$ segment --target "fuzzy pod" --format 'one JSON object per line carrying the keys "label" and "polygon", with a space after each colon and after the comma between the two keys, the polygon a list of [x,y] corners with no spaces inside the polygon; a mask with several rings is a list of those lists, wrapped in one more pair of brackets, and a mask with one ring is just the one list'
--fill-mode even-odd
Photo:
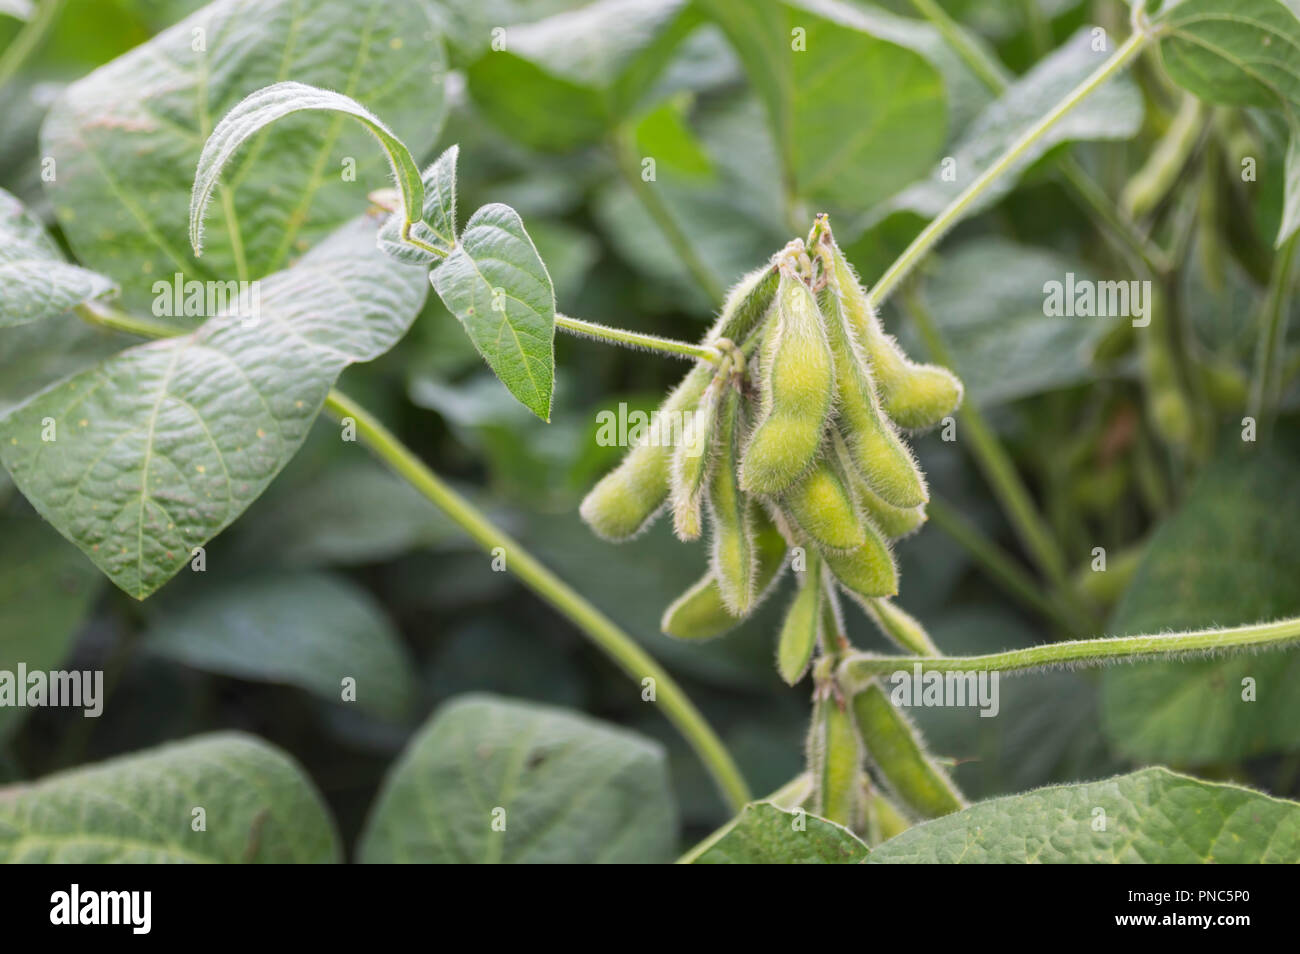
{"label": "fuzzy pod", "polygon": [[584,499],[580,507],[581,516],[597,535],[610,541],[619,542],[632,538],[649,525],[668,498],[673,449],[672,440],[665,440],[668,422],[699,403],[711,379],[714,370],[704,363],[696,366],[668,396],[653,416],[650,431],[642,441],[631,449],[617,467],[598,482]]}
{"label": "fuzzy pod", "polygon": [[871,490],[887,503],[900,508],[913,508],[924,504],[929,499],[924,479],[908,448],[881,409],[869,364],[846,317],[843,297],[831,282],[820,295],[835,367],[836,428],[843,438],[849,463]]}
{"label": "fuzzy pod", "polygon": [[777,293],[777,315],[764,337],[761,360],[760,403],[758,422],[743,453],[739,485],[748,493],[779,494],[801,477],[817,455],[831,408],[835,374],[821,314],[812,293],[788,265],[783,265]]}
{"label": "fuzzy pod", "polygon": [[858,548],[847,553],[830,550],[821,551],[826,564],[839,583],[852,594],[868,599],[896,595],[898,591],[898,580],[897,569],[893,556],[887,543],[876,528],[868,522],[864,522],[865,542]]}
{"label": "fuzzy pod", "polygon": [[834,459],[827,455],[822,457],[780,498],[782,508],[790,521],[820,548],[829,550],[850,551],[861,547],[866,541],[866,530],[847,482],[847,478],[838,468]]}
{"label": "fuzzy pod", "polygon": [[851,708],[866,755],[898,800],[919,818],[935,818],[965,808],[965,801],[947,774],[920,744],[907,716],[893,705],[879,681],[873,681],[852,697]]}
{"label": "fuzzy pod", "polygon": [[775,299],[779,281],[779,272],[774,264],[769,263],[745,275],[732,288],[726,297],[720,316],[704,340],[711,342],[724,338],[737,342],[743,341],[767,316]]}
{"label": "fuzzy pod", "polygon": [[794,686],[807,671],[819,637],[819,630],[823,616],[823,590],[819,561],[815,555],[810,555],[807,568],[802,575],[798,590],[787,611],[779,635],[777,653],[777,669],[782,679],[789,685]]}
{"label": "fuzzy pod", "polygon": [[909,654],[925,656],[938,656],[940,653],[921,623],[887,598],[861,599],[861,604],[866,614],[883,634]]}
{"label": "fuzzy pod", "polygon": [[833,691],[818,692],[814,705],[806,755],[814,785],[810,803],[812,813],[854,830],[861,830],[865,817],[864,791],[859,781],[863,757],[861,743],[852,717],[843,701]]}
{"label": "fuzzy pod", "polygon": [[824,246],[828,251],[828,270],[840,292],[847,321],[870,365],[882,410],[897,426],[907,430],[923,430],[935,426],[959,406],[963,397],[963,388],[959,379],[947,369],[936,365],[915,363],[904,354],[895,339],[884,331],[852,267],[836,244],[830,242]]}
{"label": "fuzzy pod", "polygon": [[868,840],[872,847],[897,835],[911,827],[911,823],[903,811],[884,794],[870,786],[868,777],[864,774],[863,783],[867,790],[866,799],[866,809]]}
{"label": "fuzzy pod", "polygon": [[750,612],[757,595],[757,548],[755,538],[755,511],[759,507],[740,490],[736,464],[743,430],[742,409],[738,390],[729,389],[724,398],[717,426],[718,458],[709,484],[708,503],[712,532],[710,564],[726,609],[732,616],[741,617]]}
{"label": "fuzzy pod", "polygon": [[675,533],[683,542],[698,539],[702,529],[701,505],[716,457],[715,435],[719,410],[725,390],[732,385],[731,364],[725,360],[723,366],[715,374],[697,407],[683,418],[685,426],[673,450],[670,471],[670,499]]}
{"label": "fuzzy pod", "polygon": [[[704,640],[719,636],[735,627],[741,621],[727,610],[716,576],[710,571],[666,608],[660,627],[665,634],[681,639]],[[764,512],[759,508],[753,512],[758,568],[756,582],[757,595],[750,608],[751,612],[772,589],[784,566],[787,547],[785,539]]]}
{"label": "fuzzy pod", "polygon": [[928,519],[925,505],[909,508],[901,508],[890,505],[859,480],[854,482],[853,489],[865,518],[870,520],[888,540],[894,541],[904,538],[917,531]]}

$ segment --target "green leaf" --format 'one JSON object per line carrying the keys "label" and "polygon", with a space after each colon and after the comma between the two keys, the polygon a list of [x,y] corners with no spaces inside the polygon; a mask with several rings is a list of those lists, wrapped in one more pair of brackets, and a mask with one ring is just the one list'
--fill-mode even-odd
{"label": "green leaf", "polygon": [[[1097,51],[1092,48],[1091,30],[1084,28],[1013,83],[974,119],[946,158],[928,176],[868,213],[868,226],[894,212],[908,211],[927,219],[938,214],[1012,145],[1032,125],[1039,120],[1111,54],[1112,50]],[[1138,132],[1143,118],[1143,100],[1133,80],[1123,73],[1103,85],[1058,122],[964,212],[968,217],[988,208],[1013,189],[1024,171],[1057,144],[1070,141],[1131,139]]]}
{"label": "green leaf", "polygon": [[[65,660],[101,588],[103,580],[91,564],[38,519],[0,515],[0,671],[15,672],[19,663],[24,663],[29,671],[56,669]],[[0,706],[0,740],[29,709]]]}
{"label": "green leaf", "polygon": [[342,577],[321,573],[283,573],[236,582],[189,588],[185,599],[175,601],[151,623],[143,645],[149,652],[193,667],[245,679],[298,686],[336,704],[343,701],[343,679],[354,678],[356,707],[389,720],[399,720],[409,713],[415,701],[414,664],[394,626],[380,605],[366,592]]}
{"label": "green leaf", "polygon": [[691,99],[685,95],[679,95],[664,102],[638,119],[633,125],[632,134],[638,155],[654,158],[657,168],[689,178],[708,177],[713,171],[713,163],[686,121]]}
{"label": "green leaf", "polygon": [[979,803],[959,812],[915,826],[874,849],[867,863],[1293,863],[1300,854],[1300,804],[1275,798],[1238,786],[1205,782],[1161,768],[1150,768],[1102,781],[1053,787]]}
{"label": "green leaf", "polygon": [[416,237],[440,250],[444,255],[439,255],[402,240],[402,232],[408,218],[404,212],[396,212],[386,221],[379,234],[380,249],[404,262],[428,266],[451,252],[456,243],[456,181],[459,146],[453,145],[443,152],[436,161],[427,167],[421,177],[424,198],[422,217],[412,230]]}
{"label": "green leaf", "polygon": [[[1023,246],[993,236],[956,244],[925,285],[925,303],[953,357],[954,369],[965,385],[967,398],[986,408],[1028,396],[1069,387],[1091,378],[1090,361],[1095,348],[1105,335],[1130,318],[1075,317],[1044,315],[1044,304],[1048,283],[1059,283],[1064,296],[1069,274],[1077,284],[1095,279],[1083,265],[1045,249]],[[906,349],[921,355],[926,351],[908,325],[903,334]]]}
{"label": "green leaf", "polygon": [[769,802],[756,802],[745,806],[740,815],[721,832],[719,837],[691,859],[692,864],[849,864],[861,862],[869,853],[867,846],[847,829],[835,823],[800,810],[790,811]]}
{"label": "green leaf", "polygon": [[0,189],[0,329],[60,315],[81,303],[115,293],[118,288],[110,278],[67,263],[58,247],[46,233],[43,226],[23,206],[21,202],[7,191]]}
{"label": "green leaf", "polygon": [[529,25],[511,27],[504,32],[504,49],[485,51],[466,71],[471,95],[486,116],[514,139],[539,149],[565,151],[602,140],[618,120],[635,108],[646,89],[663,68],[675,47],[700,21],[692,5],[682,0],[601,0]]}
{"label": "green leaf", "polygon": [[404,240],[411,226],[420,220],[424,204],[424,190],[420,172],[408,148],[384,123],[354,100],[341,94],[296,82],[280,82],[251,93],[232,108],[217,125],[205,143],[197,165],[189,212],[189,239],[196,255],[200,254],[203,244],[203,222],[220,174],[242,145],[268,126],[285,117],[303,111],[333,112],[355,119],[377,139],[387,156],[403,206],[403,218],[397,237]]}
{"label": "green leaf", "polygon": [[802,3],[791,0],[758,5],[742,0],[705,0],[704,8],[723,27],[745,65],[750,81],[765,103],[788,181],[797,197],[819,205],[858,208],[881,201],[907,183],[917,171],[934,160],[945,139],[947,116],[943,77],[927,58],[885,37],[873,21],[848,5],[822,1]]}
{"label": "green leaf", "polygon": [[638,735],[557,709],[481,695],[464,696],[444,706],[416,736],[386,779],[361,836],[358,858],[365,863],[415,862],[420,863],[472,862],[511,863],[660,862],[670,858],[676,835],[676,817],[662,748]]}
{"label": "green leaf", "polygon": [[[1174,630],[1211,624],[1229,626],[1300,614],[1300,539],[1293,530],[1300,522],[1300,460],[1294,452],[1267,452],[1245,443],[1245,450],[1221,455],[1202,475],[1180,510],[1158,528],[1107,630],[1117,635]],[[1293,690],[1300,678],[1300,653],[1290,651],[1168,663],[1139,663],[1105,672],[1102,684],[1102,720],[1105,733],[1117,750],[1129,758],[1189,764],[1217,763],[1300,746],[1300,696]],[[1253,701],[1242,698],[1253,685]]]}
{"label": "green leaf", "polygon": [[516,398],[543,420],[549,421],[554,379],[555,298],[551,279],[518,214],[508,206],[494,203],[481,207],[470,219],[455,250],[431,273],[431,283],[448,309],[456,316],[487,363]]}
{"label": "green leaf", "polygon": [[[202,736],[51,776],[33,784],[0,789],[0,861],[8,863],[328,863],[341,861],[341,844],[322,798],[298,765],[276,748],[243,733],[221,733]],[[197,807],[204,810],[206,830],[194,831]]]}
{"label": "green leaf", "polygon": [[1276,241],[1279,246],[1300,227],[1300,160],[1295,138],[1300,135],[1300,17],[1295,6],[1279,0],[1183,0],[1168,7],[1152,23],[1162,32],[1159,50],[1164,67],[1173,80],[1207,102],[1278,109],[1286,116],[1292,131],[1292,145],[1287,155],[1286,209]]}
{"label": "green leaf", "polygon": [[57,180],[48,187],[57,216],[79,261],[120,281],[128,307],[149,307],[152,281],[182,273],[188,279],[256,279],[276,271],[368,207],[368,193],[384,183],[389,164],[365,128],[341,116],[296,115],[260,132],[227,170],[207,221],[203,259],[191,256],[187,225],[194,174],[203,147],[218,121],[248,94],[286,78],[341,93],[373,110],[419,156],[435,142],[445,107],[445,54],[424,0],[372,0],[363,4],[328,0],[218,0],[70,86],[52,109],[42,130],[42,153],[57,160]]}
{"label": "green leaf", "polygon": [[153,592],[189,561],[193,551],[230,524],[261,493],[299,447],[338,375],[350,363],[377,358],[403,335],[420,307],[426,286],[421,271],[398,263],[376,249],[374,223],[362,218],[340,230],[286,270],[260,282],[260,320],[252,324],[235,317],[215,317],[192,334],[133,347],[39,393],[0,419],[0,458],[22,492],[59,531],[83,549],[121,589],[141,600]]}

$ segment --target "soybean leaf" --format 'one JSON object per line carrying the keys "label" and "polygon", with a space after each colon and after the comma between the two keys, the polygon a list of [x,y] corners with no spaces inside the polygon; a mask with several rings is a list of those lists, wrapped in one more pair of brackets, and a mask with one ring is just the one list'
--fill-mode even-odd
{"label": "soybean leaf", "polygon": [[723,27],[745,65],[750,81],[767,107],[774,139],[779,147],[787,185],[797,197],[813,203],[856,208],[875,203],[892,194],[935,157],[945,138],[947,121],[943,78],[927,58],[883,36],[870,20],[847,5],[823,1],[800,3],[793,0],[757,5],[741,0],[705,0],[704,8]]}
{"label": "soybean leaf", "polygon": [[81,370],[135,342],[136,338],[89,324],[77,316],[69,313],[44,320],[2,330],[5,360],[0,361],[0,416],[40,389]]}
{"label": "soybean leaf", "polygon": [[336,703],[343,702],[343,680],[354,679],[356,707],[392,721],[407,716],[415,700],[414,665],[389,617],[370,595],[343,577],[321,573],[284,573],[204,587],[171,604],[152,622],[143,645],[152,653],[194,667],[243,679],[295,685]]}
{"label": "soybean leaf", "polygon": [[81,303],[115,293],[118,289],[112,279],[67,263],[59,249],[40,224],[14,196],[0,188],[0,329],[60,315]]}
{"label": "soybean leaf", "polygon": [[[998,238],[984,238],[960,244],[945,256],[944,266],[926,281],[926,304],[944,338],[969,399],[984,407],[1074,385],[1091,378],[1090,361],[1097,343],[1119,323],[1132,320],[1125,317],[1074,317],[1044,314],[1044,303],[1051,289],[1059,289],[1061,300],[1072,299],[1070,281],[1082,288],[1095,278],[1080,265],[1049,250],[1026,247]],[[920,354],[924,349],[909,330],[905,342]],[[1123,282],[1126,299],[1133,289]]]}
{"label": "soybean leaf", "polygon": [[1164,67],[1174,81],[1206,101],[1228,105],[1265,107],[1279,110],[1287,117],[1292,133],[1292,143],[1287,160],[1285,211],[1276,241],[1280,245],[1300,228],[1300,162],[1296,137],[1300,135],[1300,19],[1294,6],[1280,0],[1185,0],[1170,5],[1152,23],[1161,33],[1159,49]]}
{"label": "soybean leaf", "polygon": [[[1090,29],[1082,29],[1012,84],[974,119],[947,156],[928,176],[874,209],[866,217],[869,226],[891,213],[907,211],[927,219],[937,215],[965,188],[988,168],[1021,134],[1044,115],[1110,55],[1111,49],[1095,50]],[[1022,172],[1058,144],[1069,141],[1129,139],[1139,131],[1143,116],[1143,101],[1132,79],[1122,74],[1103,85],[1040,138],[1008,172],[976,199],[964,214],[972,215],[991,206],[1013,189]]]}
{"label": "soybean leaf", "polygon": [[376,249],[374,223],[364,218],[345,226],[291,267],[260,282],[260,319],[253,323],[236,316],[212,318],[194,333],[130,348],[35,395],[0,418],[0,458],[23,493],[46,519],[80,548],[123,590],[141,600],[152,593],[190,560],[192,552],[231,523],[261,493],[299,447],[338,375],[350,363],[377,358],[403,335],[420,307],[426,287],[421,270],[398,263]]}
{"label": "soybean leaf", "polygon": [[[1295,489],[1300,480],[1300,461],[1294,451],[1264,452],[1247,443],[1246,450],[1221,455],[1203,474],[1180,510],[1157,529],[1129,586],[1116,609],[1108,630],[1118,635],[1214,625],[1229,626],[1300,614],[1300,541],[1295,533],[1300,511]],[[1300,696],[1293,690],[1300,678],[1300,654],[1292,651],[1167,663],[1139,663],[1105,672],[1102,685],[1102,723],[1111,744],[1126,757],[1189,764],[1217,763],[1300,746]]]}
{"label": "soybean leaf", "polygon": [[[329,863],[342,860],[339,839],[324,802],[301,768],[280,750],[243,733],[219,733],[202,736],[50,776],[35,783],[0,789],[0,861],[11,863]],[[194,830],[197,810],[203,810],[205,830]]]}
{"label": "soybean leaf", "polygon": [[[69,547],[39,519],[0,515],[0,671],[15,672],[21,662],[31,671],[56,669],[68,655],[102,585],[102,578],[82,555]],[[28,709],[5,706],[0,708],[0,739],[3,739]]]}
{"label": "soybean leaf", "polygon": [[1205,782],[1158,767],[1101,781],[1045,788],[1026,794],[994,799],[909,829],[875,849],[866,863],[1293,863],[1300,854],[1300,804],[1232,785]]}
{"label": "soybean leaf", "polygon": [[[448,255],[456,244],[456,170],[459,146],[453,145],[423,171],[421,178],[424,198],[422,215],[412,231],[421,240]],[[381,228],[378,241],[382,250],[404,262],[428,266],[438,261],[440,256],[403,240],[402,232],[407,220],[405,212],[394,212]]]}
{"label": "soybean leaf", "polygon": [[508,206],[494,203],[482,207],[470,218],[455,250],[431,273],[431,283],[448,309],[456,316],[487,363],[516,398],[543,420],[549,421],[554,381],[554,357],[555,299],[551,279],[518,214]]}
{"label": "soybean leaf", "polygon": [[196,165],[215,124],[248,94],[286,78],[342,93],[379,114],[417,156],[433,145],[445,106],[445,55],[425,0],[371,0],[361,4],[328,0],[217,0],[70,86],[51,111],[42,130],[42,153],[56,160],[57,178],[49,187],[56,213],[79,260],[121,282],[129,307],[148,307],[152,280],[181,273],[188,279],[257,279],[275,271],[366,208],[367,194],[383,182],[389,164],[360,124],[313,114],[294,115],[259,133],[227,169],[206,225],[204,258],[191,256],[186,222]]}
{"label": "soybean leaf", "polygon": [[745,806],[741,813],[711,845],[692,859],[692,864],[848,864],[861,862],[869,853],[867,846],[849,831],[836,823],[801,811],[786,810],[770,802],[756,802]]}
{"label": "soybean leaf", "polygon": [[251,93],[232,108],[220,121],[205,142],[197,164],[189,211],[189,238],[196,255],[201,252],[203,243],[203,224],[212,194],[222,171],[242,145],[273,123],[295,113],[307,111],[332,112],[355,119],[377,139],[387,156],[402,203],[403,220],[398,229],[398,240],[404,240],[411,226],[420,220],[424,204],[424,191],[420,173],[408,148],[383,122],[354,100],[341,94],[297,82],[280,82]]}
{"label": "soybean leaf", "polygon": [[671,856],[676,835],[676,817],[662,747],[640,736],[560,709],[472,694],[446,704],[414,738],[385,781],[362,834],[358,854],[364,863],[418,862],[565,863],[666,861]]}
{"label": "soybean leaf", "polygon": [[535,148],[562,151],[602,140],[617,120],[633,109],[681,40],[699,23],[699,16],[686,0],[602,0],[531,24],[505,29],[503,48],[485,51],[467,70],[470,93],[485,115],[513,137]]}

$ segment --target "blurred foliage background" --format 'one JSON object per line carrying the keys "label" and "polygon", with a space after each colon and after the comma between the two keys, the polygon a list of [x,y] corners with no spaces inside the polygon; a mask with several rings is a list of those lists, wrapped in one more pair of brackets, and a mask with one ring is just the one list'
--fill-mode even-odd
{"label": "blurred foliage background", "polygon": [[[923,621],[946,653],[986,652],[1069,636],[1246,622],[1300,612],[1300,459],[1292,442],[1295,387],[1255,444],[1240,440],[1277,228],[1285,137],[1265,112],[1202,108],[1170,186],[1135,223],[1173,262],[1153,325],[1043,315],[1043,284],[1069,274],[1117,281],[1144,277],[1061,171],[1070,162],[1115,204],[1186,106],[1152,59],[1091,102],[1017,185],[950,234],[885,321],[917,358],[933,353],[902,302],[925,308],[968,389],[968,400],[1009,454],[1057,542],[1080,609],[1067,629],[1054,583],[1039,573],[985,479],[960,419],[955,443],[930,433],[914,447],[948,516],[899,545],[903,606]],[[783,115],[765,76],[753,81],[745,32],[722,29],[744,4],[683,6],[665,67],[645,86],[626,84],[639,17],[619,3],[556,21],[584,4],[558,0],[441,0],[452,71],[445,80],[451,105],[429,156],[458,141],[462,216],[485,201],[507,201],[525,217],[567,314],[689,340],[703,334],[726,287],[827,211],[865,281],[871,282],[950,195],[932,169],[943,155],[976,162],[1000,141],[995,92],[908,3],[756,4],[781,35],[804,23],[820,67],[793,78],[819,108]],[[578,634],[385,471],[344,448],[326,420],[264,498],[210,546],[202,583],[184,573],[143,605],[114,590],[0,478],[0,634],[66,668],[105,668],[113,698],[98,721],[72,711],[0,712],[0,781],[17,780],[215,728],[247,728],[300,758],[331,804],[350,844],[383,773],[430,710],[455,694],[479,689],[578,709],[663,741],[689,842],[728,816],[704,772],[654,707]],[[341,384],[675,672],[737,757],[756,794],[776,789],[801,769],[808,689],[783,687],[771,666],[781,593],[739,631],[707,645],[685,645],[658,634],[661,610],[703,572],[703,549],[677,544],[666,524],[620,548],[595,539],[576,516],[580,496],[623,452],[596,444],[596,413],[621,403],[649,411],[686,368],[671,360],[559,336],[554,420],[540,424],[498,384],[433,295],[410,335],[379,362],[349,369]],[[1273,654],[1087,673],[1057,672],[1004,681],[1001,717],[981,720],[976,710],[922,710],[916,719],[972,800],[1157,762],[1300,795],[1300,657]],[[68,0],[46,41],[2,91],[0,183],[54,225],[39,175],[38,125],[61,88],[201,6],[194,0]],[[1037,68],[1024,108],[1050,105],[1086,62],[1089,25],[1124,33],[1128,9],[1120,2],[945,0],[946,8],[1014,78]],[[5,332],[0,408],[104,353],[102,335],[69,318]],[[336,685],[313,685],[311,660],[346,652],[371,689],[363,706],[338,705]],[[957,539],[973,535],[1003,551],[1021,586]],[[1244,675],[1258,679],[1257,703],[1221,703]],[[860,16],[898,44],[874,51],[853,19]],[[886,648],[860,616],[852,634],[862,646]],[[1244,155],[1257,158],[1257,182],[1234,174]],[[507,27],[507,52],[492,51],[493,27]],[[656,157],[656,181],[640,179],[642,156]],[[17,22],[0,17],[0,46],[15,36]],[[1093,574],[1094,547],[1106,548],[1107,572]],[[1290,340],[1284,379],[1293,385],[1296,352]]]}

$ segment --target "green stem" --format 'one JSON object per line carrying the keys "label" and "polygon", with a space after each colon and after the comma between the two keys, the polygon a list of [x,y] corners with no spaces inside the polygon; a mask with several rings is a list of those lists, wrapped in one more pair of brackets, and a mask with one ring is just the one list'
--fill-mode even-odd
{"label": "green stem", "polygon": [[[503,532],[499,531],[480,511],[445,484],[367,410],[334,389],[326,399],[326,410],[337,418],[352,417],[360,439],[410,485],[462,527],[484,550],[505,547],[508,568],[536,593],[567,617],[634,679],[653,678],[657,700],[712,775],[729,806],[736,811],[750,800],[746,782],[721,741],[671,676],[615,624]],[[75,311],[88,323],[148,338],[172,337],[188,330],[129,315],[98,302],[79,305]]]}
{"label": "green stem", "polygon": [[1213,628],[1184,632],[1066,641],[997,653],[972,656],[930,657],[886,656],[862,653],[851,655],[841,665],[839,673],[845,688],[855,689],[868,685],[878,676],[898,670],[911,671],[917,664],[925,671],[956,672],[1016,672],[1064,666],[1090,666],[1157,658],[1178,658],[1232,650],[1280,647],[1300,639],[1300,617],[1228,628]]}
{"label": "green stem", "polygon": [[1140,30],[1134,32],[1110,57],[1025,132],[938,215],[932,220],[889,267],[870,291],[868,297],[873,308],[878,309],[915,265],[922,259],[948,230],[960,220],[978,197],[1002,175],[1014,166],[1033,144],[1074,108],[1136,57],[1150,39],[1149,34]]}
{"label": "green stem", "polygon": [[719,305],[725,297],[725,290],[692,249],[690,238],[677,222],[661,195],[642,178],[629,133],[622,131],[615,134],[613,146],[617,166],[625,181],[654,221],[685,268],[713,306]]}
{"label": "green stem", "polygon": [[658,702],[710,772],[730,807],[736,812],[751,799],[744,779],[719,738],[672,677],[619,627],[506,534],[493,525],[481,512],[447,485],[363,407],[335,389],[326,400],[326,411],[336,418],[352,418],[361,441],[401,477],[460,526],[481,547],[490,552],[499,547],[505,550],[507,567],[532,590],[571,621],[634,680],[653,679]]}
{"label": "green stem", "polygon": [[1262,327],[1257,346],[1255,368],[1251,390],[1249,413],[1257,420],[1262,431],[1264,416],[1271,417],[1281,394],[1282,362],[1295,273],[1297,242],[1297,236],[1293,235],[1277,252],[1262,315]]}
{"label": "green stem", "polygon": [[721,360],[721,356],[717,349],[653,335],[643,334],[586,321],[557,313],[555,317],[556,327],[569,333],[619,345],[695,360],[704,360],[717,365]]}
{"label": "green stem", "polygon": [[63,0],[42,0],[36,8],[31,18],[23,25],[0,57],[0,89],[7,84],[37,48],[57,18],[58,13],[63,4]]}
{"label": "green stem", "polygon": [[[968,398],[957,412],[964,434],[978,465],[991,486],[1021,541],[1047,578],[1064,593],[1069,589],[1066,560],[1047,524],[1038,512],[1029,492],[1022,482],[1010,457],[972,400]],[[905,296],[906,310],[937,363],[952,367],[953,361],[927,309],[914,289],[909,289]]]}
{"label": "green stem", "polygon": [[1027,606],[1042,614],[1066,632],[1076,632],[1082,623],[1043,593],[1042,584],[1027,572],[1008,554],[982,533],[980,529],[942,499],[932,495],[926,512],[934,524],[960,546],[1009,594],[1019,599]]}

